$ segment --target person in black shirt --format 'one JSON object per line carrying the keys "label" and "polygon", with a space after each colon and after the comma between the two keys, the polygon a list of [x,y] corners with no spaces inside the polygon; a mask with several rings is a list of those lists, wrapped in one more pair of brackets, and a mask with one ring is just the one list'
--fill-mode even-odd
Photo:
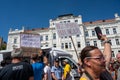
{"label": "person in black shirt", "polygon": [[14,49],[11,54],[12,59],[12,63],[6,66],[1,70],[0,75],[0,80],[34,80],[33,74],[34,76],[32,67],[29,63],[23,62],[22,63],[22,58],[23,54],[22,49]]}

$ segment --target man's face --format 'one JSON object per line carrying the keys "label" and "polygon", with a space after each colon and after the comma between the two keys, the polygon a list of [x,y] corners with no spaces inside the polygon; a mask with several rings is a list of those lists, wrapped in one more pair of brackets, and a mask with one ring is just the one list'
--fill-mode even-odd
{"label": "man's face", "polygon": [[116,57],[117,57],[117,60],[120,64],[120,53],[118,53]]}
{"label": "man's face", "polygon": [[66,62],[65,61],[62,62],[63,64],[64,67],[66,64]]}
{"label": "man's face", "polygon": [[37,55],[41,56],[43,54],[42,50],[39,50],[39,54]]}
{"label": "man's face", "polygon": [[120,57],[117,57],[117,60],[120,64]]}
{"label": "man's face", "polygon": [[59,65],[59,61],[56,61],[54,62],[56,67],[60,66]]}
{"label": "man's face", "polygon": [[100,72],[104,70],[102,69],[105,69],[105,60],[103,55],[99,49],[95,49],[91,51],[90,52],[91,56],[89,57],[88,58],[89,62],[88,60],[89,65],[88,65],[92,70],[96,72]]}

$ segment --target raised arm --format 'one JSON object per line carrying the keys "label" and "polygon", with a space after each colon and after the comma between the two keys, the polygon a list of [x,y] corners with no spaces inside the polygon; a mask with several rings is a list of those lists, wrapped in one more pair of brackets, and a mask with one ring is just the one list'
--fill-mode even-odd
{"label": "raised arm", "polygon": [[107,67],[108,67],[111,57],[112,53],[111,49],[111,45],[107,37],[105,36],[107,35],[100,35],[102,36],[101,40],[103,40],[104,48],[103,54],[105,57]]}

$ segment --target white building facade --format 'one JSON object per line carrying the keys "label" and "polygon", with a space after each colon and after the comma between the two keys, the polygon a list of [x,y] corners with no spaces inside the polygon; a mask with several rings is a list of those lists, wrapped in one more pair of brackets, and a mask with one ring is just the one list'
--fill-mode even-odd
{"label": "white building facade", "polygon": [[[98,47],[102,50],[103,50],[103,46],[100,40],[98,40],[96,34],[94,30],[95,27],[99,26],[101,29],[103,34],[107,35],[107,36],[111,42],[113,57],[120,51],[120,18],[117,13],[116,15],[115,13],[115,17],[114,19],[102,20],[90,22],[82,22],[82,17],[81,15],[77,16],[75,16],[72,14],[66,14],[68,15],[63,15],[59,16],[55,19],[50,19],[49,24],[50,24],[48,28],[33,29],[30,31],[40,34],[41,44],[41,48],[48,47],[53,47],[62,49],[67,51],[71,54],[73,55],[73,60],[74,58],[77,62],[77,55],[75,54],[79,54],[82,49],[86,46],[89,45],[93,45]],[[73,36],[72,37],[75,47],[75,49],[72,42],[70,38],[70,37],[67,36],[63,37],[59,37],[55,28],[55,24],[58,23],[71,23],[69,22],[74,22],[78,24],[81,32],[81,34]],[[8,51],[9,49],[13,49],[13,47],[17,47],[18,48],[20,47],[20,43],[19,34],[20,32],[24,32],[24,29],[21,30],[9,31],[7,47]],[[75,50],[76,48],[76,52]]]}

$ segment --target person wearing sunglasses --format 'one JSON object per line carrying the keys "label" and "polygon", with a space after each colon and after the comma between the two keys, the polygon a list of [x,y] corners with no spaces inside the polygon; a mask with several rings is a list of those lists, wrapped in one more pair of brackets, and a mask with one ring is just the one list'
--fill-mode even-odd
{"label": "person wearing sunglasses", "polygon": [[80,54],[80,59],[81,57],[82,64],[84,68],[84,70],[85,70],[80,78],[80,80],[104,80],[100,78],[101,74],[108,72],[106,71],[110,61],[111,55],[111,47],[110,43],[105,35],[101,35],[101,39],[104,43],[104,51],[102,52],[98,47],[94,46],[87,46],[84,48],[82,50]]}

